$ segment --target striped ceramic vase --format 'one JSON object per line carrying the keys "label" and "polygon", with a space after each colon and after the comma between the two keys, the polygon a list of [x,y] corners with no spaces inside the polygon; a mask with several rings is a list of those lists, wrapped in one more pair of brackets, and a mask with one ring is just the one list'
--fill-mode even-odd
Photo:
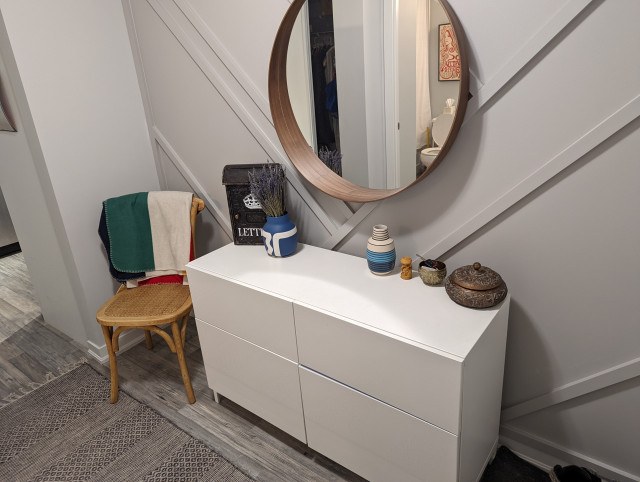
{"label": "striped ceramic vase", "polygon": [[369,239],[367,245],[367,255],[368,267],[373,274],[380,275],[388,274],[394,269],[396,261],[396,256],[394,240],[390,238],[387,226],[383,225],[377,225],[373,227],[373,234]]}

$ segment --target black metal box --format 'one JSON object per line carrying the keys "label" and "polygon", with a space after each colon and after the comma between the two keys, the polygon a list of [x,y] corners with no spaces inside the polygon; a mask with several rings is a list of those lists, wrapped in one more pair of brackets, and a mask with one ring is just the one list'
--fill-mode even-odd
{"label": "black metal box", "polygon": [[249,184],[248,173],[255,169],[260,169],[267,164],[239,164],[225,166],[223,170],[223,185],[225,185],[233,233],[234,245],[262,245],[261,229],[266,221],[266,216],[260,205],[251,194]]}

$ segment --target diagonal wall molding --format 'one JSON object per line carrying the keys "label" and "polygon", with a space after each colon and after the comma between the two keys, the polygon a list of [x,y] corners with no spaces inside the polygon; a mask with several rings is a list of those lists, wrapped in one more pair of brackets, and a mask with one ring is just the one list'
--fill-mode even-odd
{"label": "diagonal wall molding", "polygon": [[422,256],[436,259],[473,234],[529,194],[544,184],[606,140],[635,119],[640,115],[640,94],[602,121],[535,171],[498,197],[490,204],[428,249]]}
{"label": "diagonal wall molding", "polygon": [[[240,87],[237,81],[219,60],[217,56],[213,59],[209,59],[196,45],[190,36],[162,3],[158,0],[147,0],[147,2],[212,85],[222,96],[229,106],[269,157],[289,166],[289,174],[288,179],[290,183],[322,224],[331,234],[338,229],[337,222],[328,215],[329,209],[325,210],[306,188],[283,151],[278,148],[277,137],[272,125],[264,120],[264,117],[253,101],[243,101],[240,97],[246,97],[246,91]],[[216,58],[218,65],[214,66],[212,62],[216,62]]]}
{"label": "diagonal wall molding", "polygon": [[330,237],[322,244],[322,247],[328,249],[334,249],[365,219],[378,207],[379,203],[377,202],[372,202],[363,205]]}
{"label": "diagonal wall molding", "polygon": [[[270,157],[290,167],[291,176],[290,183],[331,235],[321,245],[328,249],[334,249],[345,239],[375,210],[379,203],[364,205],[353,214],[345,203],[338,202],[338,212],[348,220],[342,224],[328,213],[336,213],[336,203],[328,211],[326,205],[321,205],[306,189],[281,148],[271,119],[267,101],[253,82],[216,35],[211,30],[188,0],[146,0],[195,63]],[[571,0],[548,22],[488,81],[482,84],[478,81],[478,90],[469,103],[465,123],[482,109],[484,105],[504,88],[518,72],[530,62],[594,0]],[[533,175],[514,186],[489,206],[426,251],[425,255],[431,257],[441,255],[472,234],[513,204],[555,175],[561,168],[555,174],[538,176]],[[182,27],[165,3],[172,5],[208,47],[213,55],[213,62],[198,46],[192,35]],[[549,174],[553,172],[552,166],[560,166],[569,153],[565,150],[542,167],[543,173]],[[586,142],[585,136],[574,146],[576,150]],[[572,160],[577,160],[582,154]]]}
{"label": "diagonal wall molding", "polygon": [[240,85],[247,93],[253,102],[257,105],[272,125],[269,103],[268,99],[262,93],[253,81],[202,18],[188,0],[173,0],[174,3],[188,20],[210,48],[237,80]]}
{"label": "diagonal wall molding", "polygon": [[[529,63],[594,0],[571,0],[520,49],[490,80],[482,84],[479,78],[472,72],[471,90],[478,89],[473,98],[469,101],[463,125],[475,116],[487,102],[507,86],[512,79]],[[465,238],[456,241],[457,237],[453,234],[463,231],[459,229],[428,250],[424,256],[436,258],[451,249]],[[380,203],[376,204],[365,216],[359,216],[350,223],[352,231],[371,214]],[[339,242],[348,237],[351,232],[345,233],[342,229],[339,235],[334,237],[339,238]],[[476,230],[480,229],[484,224],[478,224],[474,231],[468,232],[465,237],[470,236]],[[464,226],[469,226],[473,219],[479,218],[480,214],[468,221]],[[328,244],[332,244],[329,239]]]}
{"label": "diagonal wall molding", "polygon": [[507,422],[573,399],[640,376],[640,357],[627,362],[591,375],[556,388],[545,394],[502,410],[501,417],[502,423]]}
{"label": "diagonal wall molding", "polygon": [[[196,64],[263,149],[272,159],[290,166],[273,127],[267,99],[223,43],[207,25],[189,0],[146,0],[189,56]],[[454,230],[427,249],[424,257],[437,257],[450,250],[550,180],[640,116],[640,96],[636,96],[551,158],[538,169],[514,183],[485,206],[479,206],[479,211],[460,218]],[[640,376],[640,358],[628,362],[561,386],[543,395],[504,409],[502,415],[501,440],[518,442],[551,455],[553,459],[594,467],[603,475],[620,480],[640,480],[640,474],[633,475],[515,427],[507,422],[627,380]],[[566,0],[561,8],[491,77],[483,82],[474,77],[471,89],[475,95],[468,105],[465,123],[479,113],[483,115],[492,105],[491,100],[510,87],[526,67],[537,60],[541,53],[573,22],[592,10],[602,0]],[[337,249],[381,203],[364,205],[353,214],[345,203],[337,202],[328,204],[321,197],[316,201],[313,190],[307,190],[302,179],[295,178],[303,200],[324,226],[332,226],[329,237],[320,244],[326,249]],[[149,104],[151,136],[188,183],[207,201],[217,222],[223,226],[228,223],[222,209],[214,204],[179,155],[152,121],[153,115]],[[144,97],[148,95],[143,72],[139,74]],[[138,47],[134,29],[130,34],[134,52]],[[133,24],[133,15],[127,10],[127,22]],[[342,219],[335,213],[343,213]],[[127,4],[132,0],[121,0]]]}
{"label": "diagonal wall molding", "polygon": [[[154,117],[152,104],[150,99],[147,78],[142,61],[142,59],[133,12],[130,0],[122,0],[122,4],[123,8],[126,26],[132,49],[135,70],[140,86],[141,95],[150,139],[153,139],[153,127],[155,123],[153,121]],[[153,144],[154,159],[161,189],[165,189],[167,184],[163,171],[157,144]]]}
{"label": "diagonal wall molding", "polygon": [[[243,88],[249,97],[261,111],[266,121],[273,126],[269,102],[256,85],[251,78],[244,70],[191,4],[188,0],[171,0],[190,23],[193,28],[202,38],[206,43],[208,47],[220,60],[224,66],[237,81],[240,87]],[[334,203],[344,217],[348,219],[353,216],[353,212],[346,203],[336,200],[335,199]],[[273,143],[278,147],[279,141]]]}
{"label": "diagonal wall molding", "polygon": [[200,184],[195,176],[180,157],[176,151],[156,126],[152,129],[154,138],[162,150],[192,189],[198,196],[206,201],[205,206],[229,237],[233,239],[232,227],[230,222],[223,213],[223,211],[217,204],[208,194],[203,186]]}
{"label": "diagonal wall molding", "polygon": [[483,84],[468,104],[464,123],[468,122],[484,105],[507,85],[516,74],[530,62],[594,0],[571,0],[546,24],[532,36],[512,58],[490,79]]}

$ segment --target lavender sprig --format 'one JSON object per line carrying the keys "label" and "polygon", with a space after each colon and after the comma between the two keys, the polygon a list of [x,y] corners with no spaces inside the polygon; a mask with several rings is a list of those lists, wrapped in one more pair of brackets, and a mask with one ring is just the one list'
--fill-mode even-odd
{"label": "lavender sprig", "polygon": [[262,169],[254,169],[248,173],[250,188],[252,193],[260,203],[267,216],[276,217],[284,215],[286,211],[285,206],[285,199],[286,179],[284,170],[280,164],[273,163],[262,167]]}
{"label": "lavender sprig", "polygon": [[325,146],[320,148],[318,156],[332,171],[341,176],[342,174],[342,154],[337,150],[330,150]]}

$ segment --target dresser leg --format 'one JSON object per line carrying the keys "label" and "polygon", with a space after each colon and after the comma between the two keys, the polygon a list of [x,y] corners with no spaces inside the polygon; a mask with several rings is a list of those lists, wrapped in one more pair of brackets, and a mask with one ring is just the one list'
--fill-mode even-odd
{"label": "dresser leg", "polygon": [[220,402],[220,397],[219,393],[214,390],[213,393],[213,398],[215,402],[219,404]]}

